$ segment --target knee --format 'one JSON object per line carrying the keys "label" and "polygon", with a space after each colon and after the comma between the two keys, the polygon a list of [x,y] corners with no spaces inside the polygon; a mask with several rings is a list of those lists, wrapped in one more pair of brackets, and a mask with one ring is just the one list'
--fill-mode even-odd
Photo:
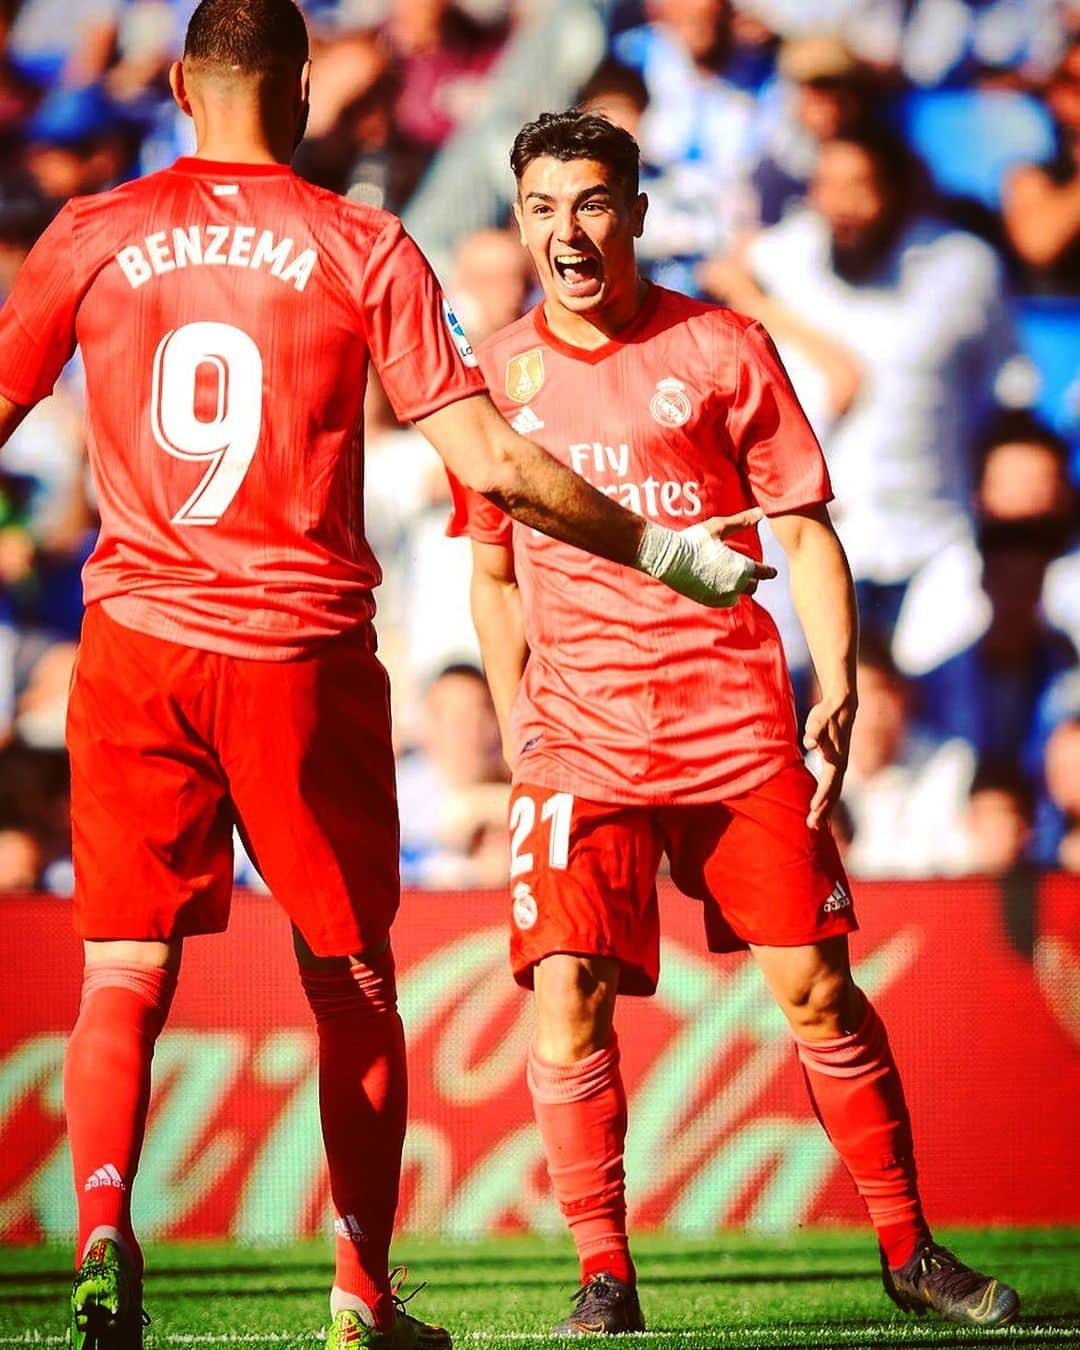
{"label": "knee", "polygon": [[618,977],[618,964],[610,959],[556,954],[540,962],[535,971],[536,1012],[537,1016],[536,1049],[541,1059],[552,1064],[569,1064],[585,1058],[603,1048],[610,1039]]}
{"label": "knee", "polygon": [[378,1016],[397,1013],[395,963],[388,946],[376,956],[367,956],[317,959],[314,963],[300,963],[299,968],[303,989],[317,1021],[321,1023],[340,1016]]}
{"label": "knee", "polygon": [[782,1009],[793,1031],[804,1038],[823,1040],[843,1037],[855,1029],[861,1004],[861,996],[848,971],[816,971],[793,981],[784,989],[780,1000]]}

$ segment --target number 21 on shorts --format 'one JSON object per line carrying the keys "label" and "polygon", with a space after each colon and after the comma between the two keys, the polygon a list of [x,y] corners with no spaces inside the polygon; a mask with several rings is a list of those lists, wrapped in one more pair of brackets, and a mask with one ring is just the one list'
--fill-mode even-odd
{"label": "number 21 on shorts", "polygon": [[[263,360],[257,344],[246,332],[232,325],[214,322],[195,322],[169,332],[160,342],[154,356],[151,408],[152,432],[159,446],[175,458],[208,463],[208,468],[193,493],[171,518],[175,525],[215,525],[235,497],[254,457],[262,427]],[[209,368],[216,379],[216,409],[211,420],[201,420],[196,414],[196,390],[200,368]]]}
{"label": "number 21 on shorts", "polygon": [[[511,805],[509,821],[510,838],[510,878],[517,877],[534,869],[534,853],[526,848],[526,843],[536,847],[537,843],[533,836],[537,821],[537,803],[530,795],[517,795]],[[548,865],[553,869],[564,869],[568,863],[570,832],[574,800],[573,794],[562,792],[547,797],[539,806],[540,824],[548,823]]]}

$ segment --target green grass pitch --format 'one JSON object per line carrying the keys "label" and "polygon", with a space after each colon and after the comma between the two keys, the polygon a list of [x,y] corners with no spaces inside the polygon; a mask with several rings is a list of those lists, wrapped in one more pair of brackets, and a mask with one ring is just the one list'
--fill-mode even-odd
{"label": "green grass pitch", "polygon": [[[968,1262],[1016,1284],[1023,1296],[1021,1319],[1012,1327],[986,1332],[903,1315],[880,1292],[874,1243],[867,1233],[818,1231],[771,1239],[727,1233],[707,1242],[650,1234],[635,1242],[649,1332],[615,1342],[665,1350],[777,1350],[781,1347],[854,1347],[963,1346],[994,1342],[1011,1346],[1080,1347],[1080,1229],[941,1233]],[[199,1345],[315,1346],[326,1322],[329,1244],[308,1244],[264,1249],[221,1244],[157,1245],[148,1250],[147,1308],[155,1318],[145,1337],[147,1350]],[[544,1333],[568,1309],[577,1271],[567,1242],[512,1236],[469,1246],[430,1239],[401,1239],[394,1258],[409,1265],[410,1282],[429,1281],[409,1309],[450,1327],[457,1347],[506,1346],[518,1350],[549,1350],[566,1343]],[[0,1249],[0,1345],[63,1344],[70,1274],[66,1252],[54,1247]]]}

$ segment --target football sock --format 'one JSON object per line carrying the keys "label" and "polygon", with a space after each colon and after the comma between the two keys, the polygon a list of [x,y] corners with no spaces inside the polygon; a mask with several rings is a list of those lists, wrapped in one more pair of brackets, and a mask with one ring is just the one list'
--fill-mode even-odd
{"label": "football sock", "polygon": [[404,1030],[397,1010],[393,955],[388,951],[371,962],[332,969],[301,967],[302,984],[318,1024],[320,1113],[335,1212],[335,1275],[331,1301],[332,1314],[351,1307],[369,1324],[383,1331],[393,1324],[394,1312],[389,1283],[389,1251],[398,1196],[407,1104],[407,1083]]}
{"label": "football sock", "polygon": [[130,1223],[131,1192],[142,1147],[151,1088],[151,1064],[155,1043],[165,1022],[176,984],[176,974],[163,968],[115,963],[93,963],[85,968],[79,1015],[67,1045],[63,1078],[64,1103],[73,1164],[78,1220],[76,1264],[80,1261],[96,1229],[115,1233],[140,1278],[143,1266],[142,1254]]}
{"label": "football sock", "polygon": [[617,1040],[614,1032],[608,1045],[579,1062],[565,1066],[546,1063],[530,1048],[527,1079],[555,1197],[572,1233],[581,1266],[582,1282],[603,1270],[625,1283],[635,1284],[635,1269],[630,1255],[626,1227],[624,1155],[628,1103],[619,1068],[620,1059]]}
{"label": "football sock", "polygon": [[911,1127],[901,1081],[882,1022],[867,999],[861,1023],[855,1033],[824,1041],[810,1041],[796,1035],[798,1052],[815,1112],[848,1170],[866,1206],[889,1266],[896,1269],[912,1257],[918,1243],[929,1235],[918,1192]]}

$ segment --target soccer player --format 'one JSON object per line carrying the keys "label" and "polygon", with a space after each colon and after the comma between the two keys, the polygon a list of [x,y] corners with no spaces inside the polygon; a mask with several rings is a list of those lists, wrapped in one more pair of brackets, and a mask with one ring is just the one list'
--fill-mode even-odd
{"label": "soccer player", "polygon": [[702,904],[707,945],[717,952],[749,947],[791,1028],[814,1107],[865,1202],[880,1244],[885,1290],[900,1304],[983,1326],[1008,1322],[1019,1308],[1014,1290],[967,1267],[933,1241],[919,1202],[908,1112],[884,1027],[850,972],[847,934],[856,927],[850,890],[826,821],[840,794],[855,707],[856,612],[849,570],[827,513],[830,488],[823,458],[765,330],[737,314],[643,282],[634,261],[648,201],[638,190],[638,150],[631,136],[602,119],[574,110],[525,125],[512,148],[517,221],[544,291],[540,306],[481,345],[481,367],[505,416],[603,491],[653,520],[680,527],[706,516],[725,517],[733,544],[759,558],[755,524],[764,511],[789,560],[793,595],[822,690],[801,738],[824,762],[819,783],[804,766],[779,635],[767,613],[750,599],[708,614],[653,584],[513,523],[497,506],[457,484],[451,531],[471,535],[474,556],[473,613],[514,779],[510,810],[513,968],[518,982],[535,990],[536,1031],[526,1074],[553,1187],[581,1258],[581,1286],[559,1335],[638,1331],[644,1326],[626,1234],[623,1156],[627,1114],[614,1021],[617,994],[650,995],[658,979],[657,865],[665,851],[678,888]]}
{"label": "soccer player", "polygon": [[172,999],[184,937],[224,929],[230,904],[234,823],[293,923],[302,981],[318,1026],[321,1117],[337,1221],[330,1346],[449,1347],[450,1336],[403,1313],[387,1272],[406,1111],[405,1057],[388,932],[398,904],[398,831],[385,673],[375,657],[372,592],[380,573],[363,536],[361,414],[369,358],[401,418],[415,420],[460,479],[526,523],[650,572],[709,604],[729,604],[768,573],[703,529],[677,533],[629,514],[508,427],[487,398],[471,349],[420,254],[393,217],[307,185],[287,167],[307,116],[309,75],[306,26],[292,0],[202,0],[189,23],[183,61],[171,68],[173,94],[195,123],[197,154],[141,181],[66,205],[30,255],[0,316],[0,443],[53,384],[78,342],[86,368],[89,454],[103,526],[85,573],[86,615],[69,713],[77,931],[87,942],[81,1010],[66,1052],[64,1092],[78,1206],[77,1273],[72,1297],[73,1345],[130,1349],[142,1343],[142,1255],[131,1225],[130,1200],[147,1113],[152,1052]]}

